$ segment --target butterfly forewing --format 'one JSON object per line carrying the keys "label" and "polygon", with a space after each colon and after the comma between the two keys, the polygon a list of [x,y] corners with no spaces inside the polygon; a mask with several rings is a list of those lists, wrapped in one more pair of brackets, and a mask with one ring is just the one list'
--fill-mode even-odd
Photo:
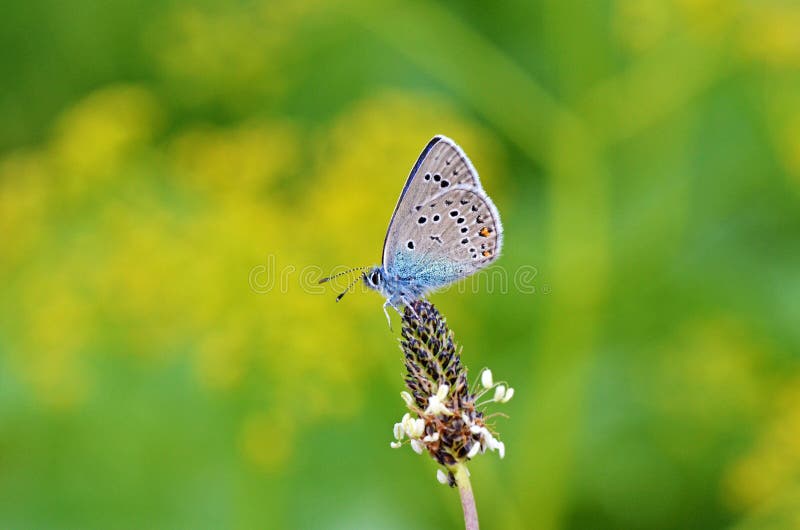
{"label": "butterfly forewing", "polygon": [[442,136],[436,136],[428,144],[419,157],[407,180],[392,216],[384,243],[383,254],[383,265],[390,268],[392,258],[390,249],[395,249],[402,243],[401,224],[407,229],[410,221],[417,221],[426,215],[423,209],[431,198],[457,186],[467,186],[482,190],[477,172],[463,151],[449,138]]}

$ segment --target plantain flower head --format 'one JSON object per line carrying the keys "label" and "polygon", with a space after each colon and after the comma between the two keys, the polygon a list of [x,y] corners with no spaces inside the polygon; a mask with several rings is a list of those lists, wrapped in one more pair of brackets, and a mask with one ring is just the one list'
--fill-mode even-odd
{"label": "plantain flower head", "polygon": [[483,369],[478,380],[470,389],[466,369],[462,363],[451,331],[437,309],[427,301],[420,300],[405,308],[402,321],[401,348],[404,354],[406,391],[400,393],[409,411],[394,426],[391,448],[400,448],[406,441],[418,455],[426,452],[444,468],[437,471],[437,481],[455,486],[454,471],[456,467],[488,451],[496,451],[502,459],[505,455],[505,445],[487,422],[486,406],[493,403],[507,403],[514,394],[514,389],[501,382],[495,382],[491,370]]}

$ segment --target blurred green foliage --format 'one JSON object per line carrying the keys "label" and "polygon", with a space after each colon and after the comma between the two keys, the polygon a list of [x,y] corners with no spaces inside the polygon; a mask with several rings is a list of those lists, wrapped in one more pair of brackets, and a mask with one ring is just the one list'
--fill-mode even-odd
{"label": "blurred green foliage", "polygon": [[[310,272],[375,263],[395,199],[416,156],[432,134],[450,135],[468,151],[505,219],[504,270],[536,266],[535,292],[446,292],[433,297],[455,331],[473,374],[486,364],[518,390],[498,428],[509,451],[504,461],[483,456],[471,468],[479,509],[485,528],[779,529],[800,527],[800,20],[800,5],[789,0],[658,0],[461,2],[82,1],[39,0],[5,6],[0,22],[0,479],[0,528],[457,528],[462,524],[456,494],[436,483],[432,461],[388,448],[392,424],[401,413],[401,360],[375,294],[353,294],[336,306],[332,291],[309,290]],[[272,274],[273,289],[251,289],[253,270]]]}

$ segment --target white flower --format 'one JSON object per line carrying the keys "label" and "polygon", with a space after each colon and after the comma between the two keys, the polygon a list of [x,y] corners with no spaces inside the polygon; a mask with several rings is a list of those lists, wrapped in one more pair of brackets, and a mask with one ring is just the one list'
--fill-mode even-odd
{"label": "white flower", "polygon": [[505,457],[505,447],[504,443],[498,440],[493,436],[489,430],[484,427],[480,427],[481,439],[481,444],[488,449],[492,451],[498,451],[499,455],[501,459]]}
{"label": "white flower", "polygon": [[454,413],[443,404],[446,399],[447,395],[449,392],[449,386],[443,383],[438,389],[436,395],[430,396],[428,399],[428,406],[425,411],[425,414],[430,415],[451,415]]}
{"label": "white flower", "polygon": [[416,438],[420,437],[424,434],[425,424],[424,420],[420,418],[417,418],[414,423],[414,433]]}
{"label": "white flower", "polygon": [[493,436],[489,430],[482,426],[481,431],[481,440],[484,445],[491,450],[494,448],[495,440]]}
{"label": "white flower", "polygon": [[490,369],[486,368],[481,374],[481,383],[484,388],[487,389],[491,388],[493,385],[493,377],[492,373]]}
{"label": "white flower", "polygon": [[401,393],[401,397],[404,401],[408,407],[412,407],[414,405],[414,401],[413,398],[410,393],[406,391],[402,391]]}
{"label": "white flower", "polygon": [[440,469],[438,469],[436,474],[438,482],[439,482],[444,485],[448,485],[449,483],[449,478],[447,474],[445,473]]}
{"label": "white flower", "polygon": [[402,443],[398,441],[395,441],[390,443],[390,447],[394,449],[396,449],[402,446]]}
{"label": "white flower", "polygon": [[404,433],[403,424],[399,422],[394,424],[393,428],[393,432],[395,439],[399,441],[403,439]]}
{"label": "white flower", "polygon": [[424,449],[424,445],[420,440],[414,439],[415,440],[411,440],[411,446],[414,451],[418,454],[422,454]]}
{"label": "white flower", "polygon": [[407,413],[403,416],[402,423],[403,429],[408,437],[412,439],[416,439],[423,435],[425,425],[423,420],[420,418],[413,419],[409,413]]}
{"label": "white flower", "polygon": [[439,440],[439,434],[438,432],[434,432],[433,434],[425,436],[422,440],[422,441],[426,443],[435,442]]}
{"label": "white flower", "polygon": [[470,459],[474,458],[478,453],[481,447],[481,443],[473,443],[473,444],[468,453],[467,454],[467,458]]}
{"label": "white flower", "polygon": [[507,403],[513,397],[514,393],[514,388],[509,387],[505,393],[505,395],[502,399],[501,403]]}
{"label": "white flower", "polygon": [[503,398],[505,394],[506,388],[504,385],[498,385],[495,391],[493,401],[498,402],[500,402]]}

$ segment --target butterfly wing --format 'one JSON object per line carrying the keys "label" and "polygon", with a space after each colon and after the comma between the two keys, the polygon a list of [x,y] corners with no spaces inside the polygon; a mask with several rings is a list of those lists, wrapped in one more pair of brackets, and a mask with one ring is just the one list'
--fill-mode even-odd
{"label": "butterfly wing", "polygon": [[417,218],[422,206],[429,198],[457,185],[470,186],[481,189],[478,173],[466,155],[454,141],[444,136],[437,135],[426,145],[412,169],[399,198],[388,227],[383,248],[383,266],[390,265],[391,256],[387,249],[395,248],[399,243],[396,219],[401,218]]}
{"label": "butterfly wing", "polygon": [[428,145],[418,160],[395,210],[384,244],[384,267],[388,274],[404,279],[412,279],[421,286],[433,288],[446,285],[491,264],[499,256],[502,245],[502,226],[497,209],[482,188],[477,174],[469,160],[455,143],[443,137],[436,137]]}
{"label": "butterfly wing", "polygon": [[[489,265],[498,258],[502,248],[503,237],[502,226],[496,207],[482,189],[465,186],[458,186],[424,201],[421,211],[426,213],[411,219],[398,218],[397,235],[399,244],[394,247],[386,271],[402,279],[412,279],[421,286],[431,288],[441,287],[475,272]],[[419,219],[425,217],[425,221],[420,223]]]}

